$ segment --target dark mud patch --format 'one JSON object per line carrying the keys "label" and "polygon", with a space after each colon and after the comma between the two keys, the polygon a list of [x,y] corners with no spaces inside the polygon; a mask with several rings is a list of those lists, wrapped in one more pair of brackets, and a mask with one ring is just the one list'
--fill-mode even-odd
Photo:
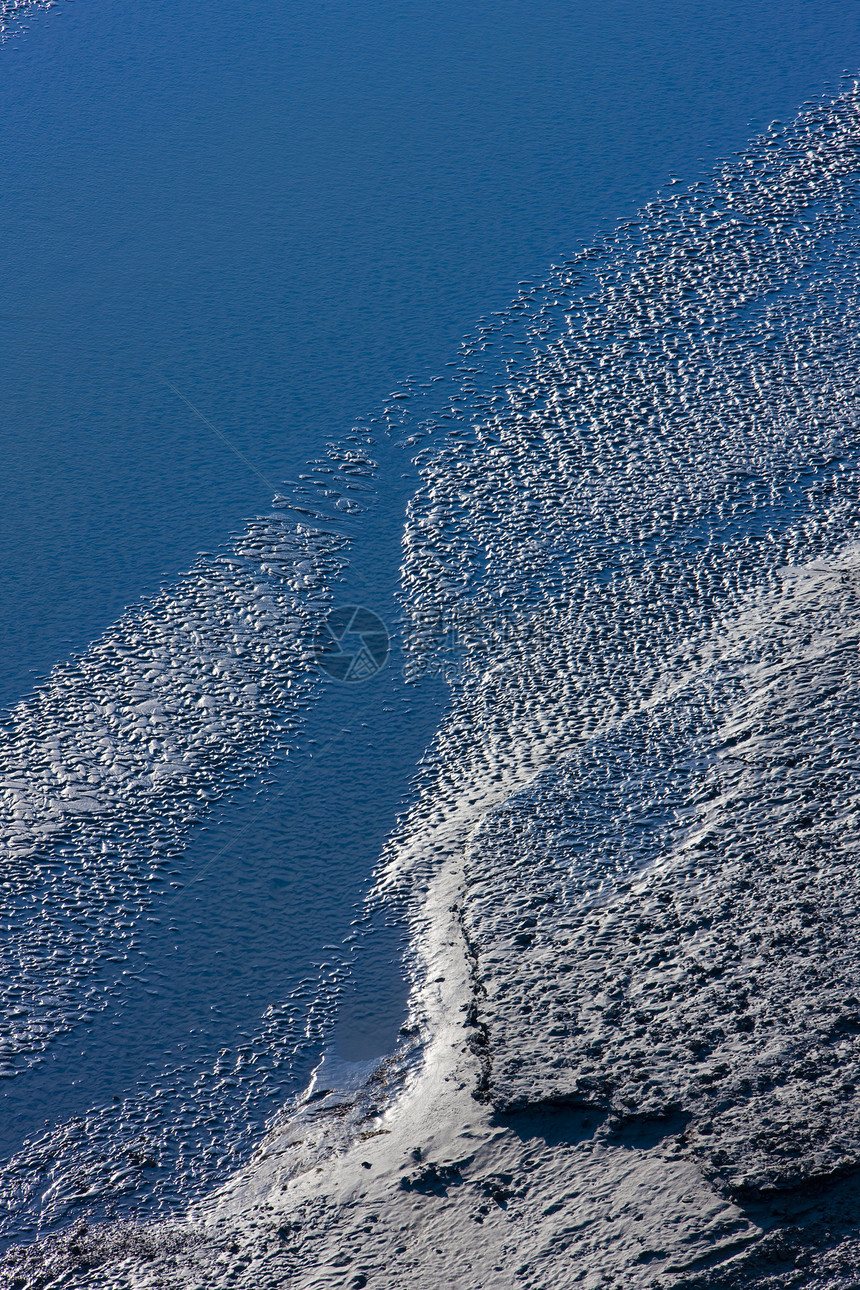
{"label": "dark mud patch", "polygon": [[447,1196],[449,1187],[462,1185],[463,1177],[460,1166],[453,1164],[439,1164],[430,1162],[411,1174],[400,1179],[399,1190],[419,1192],[424,1195]]}
{"label": "dark mud patch", "polygon": [[694,1268],[678,1282],[678,1290],[784,1290],[848,1290],[860,1284],[860,1170],[853,1168],[811,1177],[797,1185],[740,1200],[744,1214],[766,1234],[754,1245],[737,1253],[727,1250],[716,1266]]}
{"label": "dark mud patch", "polygon": [[611,1116],[606,1120],[602,1136],[608,1145],[626,1147],[632,1150],[651,1151],[671,1137],[682,1141],[692,1118],[690,1113],[679,1109],[657,1116],[632,1116],[627,1118]]}
{"label": "dark mud patch", "polygon": [[173,1230],[162,1224],[143,1225],[128,1223],[90,1225],[81,1219],[69,1230],[26,1246],[10,1246],[0,1258],[0,1284],[7,1290],[42,1290],[47,1287],[60,1285],[79,1286],[100,1268],[126,1260],[146,1264],[197,1248],[204,1239],[187,1228]]}
{"label": "dark mud patch", "polygon": [[538,1139],[550,1147],[578,1144],[593,1139],[607,1118],[607,1112],[577,1104],[549,1101],[541,1101],[506,1112],[496,1112],[492,1118],[492,1123],[504,1126],[525,1144],[530,1144]]}

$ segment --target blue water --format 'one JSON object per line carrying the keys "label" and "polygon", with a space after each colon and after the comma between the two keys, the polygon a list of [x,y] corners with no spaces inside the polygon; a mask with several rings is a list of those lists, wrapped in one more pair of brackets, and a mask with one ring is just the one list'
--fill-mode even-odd
{"label": "blue water", "polygon": [[[78,0],[35,15],[0,49],[4,262],[0,301],[3,523],[0,532],[0,701],[11,708],[57,663],[99,638],[129,605],[148,598],[270,506],[272,495],[361,419],[377,437],[378,503],[354,520],[341,600],[369,604],[394,628],[399,539],[416,472],[381,420],[391,390],[445,376],[461,335],[510,301],[520,280],[544,279],[549,265],[606,233],[676,180],[687,186],[774,118],[784,119],[860,63],[860,15],[838,3],[653,4],[389,3],[206,7],[186,1],[120,7]],[[94,969],[102,1006],[48,1046],[43,1060],[8,1080],[0,1140],[5,1156],[79,1118],[131,1107],[105,1137],[137,1129],[134,1109],[161,1080],[192,1119],[203,1069],[259,1032],[267,1009],[287,1006],[285,1058],[260,1098],[217,1103],[245,1121],[213,1131],[237,1140],[235,1152],[188,1164],[199,1129],[189,1129],[186,1155],[164,1153],[160,1180],[101,1202],[145,1213],[211,1184],[247,1149],[264,1118],[302,1084],[323,1040],[298,1044],[308,1010],[321,1005],[320,979],[351,958],[345,946],[376,861],[446,700],[440,683],[404,686],[396,646],[386,671],[355,691],[326,685],[308,718],[297,753],[219,803],[172,860],[172,876],[133,914],[135,971],[125,983],[107,962]],[[359,1061],[390,1049],[401,1021],[404,995],[397,929],[375,928],[356,943],[355,985],[329,989],[342,1003],[334,1034],[343,1057]],[[39,1215],[37,1202],[23,1206],[17,1230],[29,1236]],[[246,459],[189,409],[178,389]],[[46,1221],[66,1222],[75,1205]]]}

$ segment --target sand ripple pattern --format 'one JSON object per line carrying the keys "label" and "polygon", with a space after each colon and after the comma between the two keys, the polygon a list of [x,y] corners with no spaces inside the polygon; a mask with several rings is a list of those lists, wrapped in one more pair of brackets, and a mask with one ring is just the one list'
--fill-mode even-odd
{"label": "sand ripple pattern", "polygon": [[340,540],[275,517],[252,524],[231,554],[204,562],[178,586],[162,593],[149,605],[131,611],[82,658],[57,668],[46,685],[12,712],[0,734],[0,856],[3,868],[5,933],[0,955],[4,1025],[0,1073],[10,1073],[96,1004],[98,986],[89,982],[96,964],[110,954],[126,959],[138,910],[157,890],[188,829],[228,790],[259,770],[276,745],[286,746],[314,686],[308,635],[324,603],[326,579],[337,566]]}
{"label": "sand ripple pattern", "polygon": [[[692,1116],[687,1144],[727,1186],[754,1191],[837,1171],[856,1158],[860,1127],[852,1114],[855,1006],[860,966],[849,933],[856,911],[857,539],[860,504],[858,299],[860,100],[855,89],[811,107],[791,126],[777,125],[708,182],[654,204],[602,245],[560,266],[466,344],[447,443],[422,454],[423,485],[410,506],[404,546],[403,603],[413,673],[441,669],[452,682],[452,708],[427,762],[422,798],[391,848],[388,881],[427,875],[445,852],[467,847],[462,917],[475,968],[474,1043],[485,1059],[484,1093],[503,1111],[553,1098],[602,1107],[623,1116]],[[776,1128],[753,1141],[750,1090],[764,1100],[753,1109]],[[814,1078],[822,1091],[803,1126],[800,1108]],[[762,949],[758,910],[778,929]]]}
{"label": "sand ripple pattern", "polygon": [[[269,515],[253,520],[225,550],[200,560],[182,580],[127,613],[83,655],[55,668],[45,684],[6,715],[0,728],[0,841],[3,936],[0,945],[0,1078],[12,1078],[43,1057],[53,1041],[109,1006],[118,992],[146,970],[144,920],[163,900],[190,831],[219,801],[301,746],[303,715],[322,689],[312,642],[331,601],[331,587],[346,566],[352,520],[374,498],[376,470],[365,431],[331,445]],[[344,975],[339,959],[273,1006],[233,1048],[161,1073],[154,1087],[56,1126],[21,1148],[0,1177],[1,1236],[32,1234],[83,1208],[90,1214],[131,1195],[169,1209],[227,1170],[249,1145],[268,1111],[291,1094],[292,1062],[318,1044]]]}

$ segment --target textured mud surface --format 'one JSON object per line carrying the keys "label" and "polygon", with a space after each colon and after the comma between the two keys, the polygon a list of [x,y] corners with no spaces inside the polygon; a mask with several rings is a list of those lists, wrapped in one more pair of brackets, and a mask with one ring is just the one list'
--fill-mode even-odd
{"label": "textured mud surface", "polygon": [[[860,709],[857,575],[848,567],[817,570],[797,579],[738,635],[757,649],[721,725],[712,710],[677,697],[538,780],[487,818],[470,845],[463,916],[476,971],[475,1025],[484,1047],[487,1095],[499,1110],[552,1101],[607,1109],[621,1122],[683,1115],[686,1126],[679,1146],[734,1195],[747,1198],[817,1178],[833,1177],[859,1166],[860,1002],[857,755],[853,734]],[[518,898],[502,907],[495,896],[502,866]],[[635,746],[634,773],[623,774],[622,753]],[[604,890],[593,891],[595,875],[605,875]]]}
{"label": "textured mud surface", "polygon": [[[488,1019],[489,1096],[500,1110],[526,1108],[542,1101],[610,1109],[619,1126],[684,1117],[679,1149],[690,1152],[736,1196],[745,1197],[860,1167],[860,1127],[856,1105],[860,1011],[856,990],[860,972],[855,937],[860,897],[849,865],[828,866],[824,855],[785,849],[747,864],[734,865],[702,890],[702,872],[662,871],[622,892],[577,928],[555,928],[552,941],[544,937],[545,973],[530,972],[526,990],[502,993],[500,981],[491,979],[492,1005],[477,1008],[478,1024]],[[561,967],[561,979],[550,976],[550,957]]]}

